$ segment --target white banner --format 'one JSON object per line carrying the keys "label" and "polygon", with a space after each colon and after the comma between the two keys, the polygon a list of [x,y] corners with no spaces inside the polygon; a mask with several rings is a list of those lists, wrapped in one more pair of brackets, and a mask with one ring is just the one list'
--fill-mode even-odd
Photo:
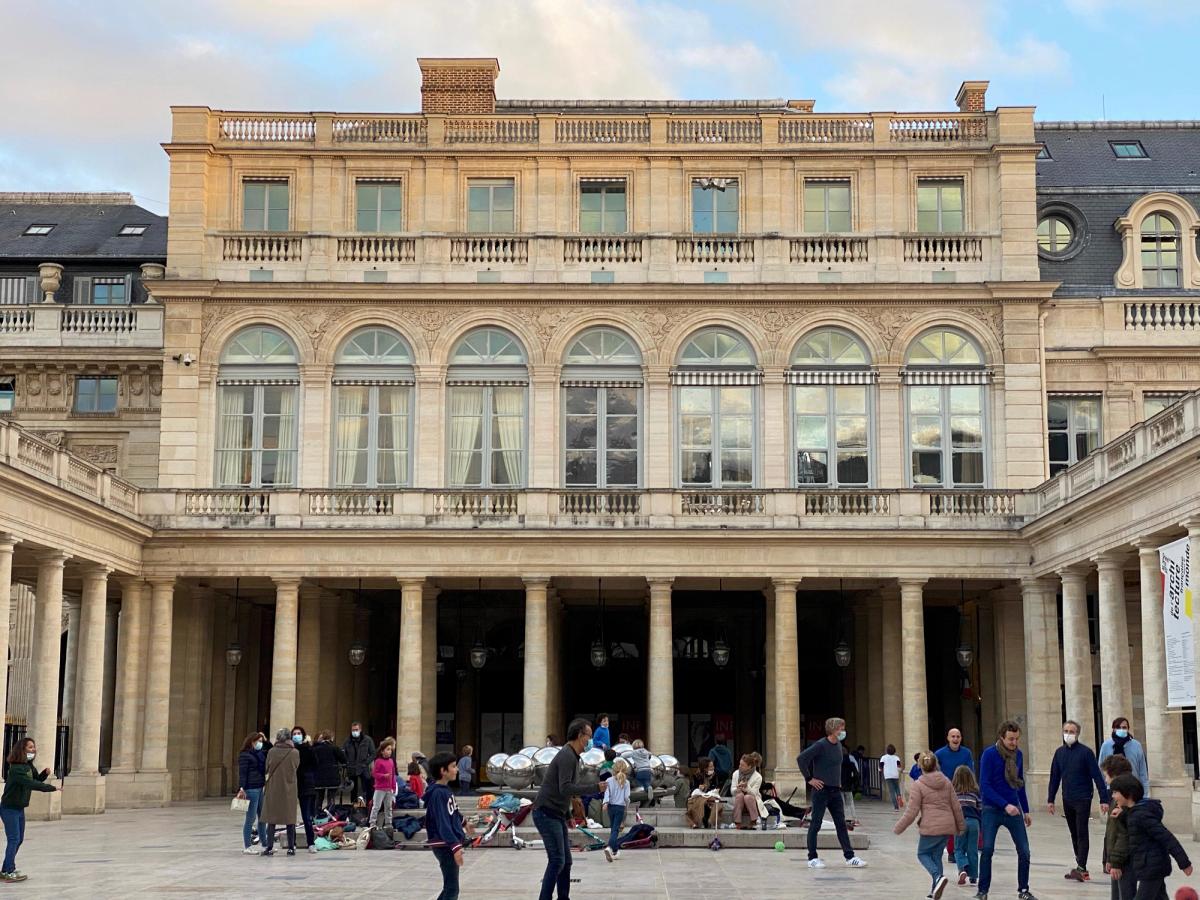
{"label": "white banner", "polygon": [[1193,622],[1194,600],[1190,586],[1189,569],[1188,538],[1183,538],[1159,548],[1160,566],[1163,582],[1163,619],[1165,643],[1168,707],[1181,707],[1194,706],[1196,702]]}

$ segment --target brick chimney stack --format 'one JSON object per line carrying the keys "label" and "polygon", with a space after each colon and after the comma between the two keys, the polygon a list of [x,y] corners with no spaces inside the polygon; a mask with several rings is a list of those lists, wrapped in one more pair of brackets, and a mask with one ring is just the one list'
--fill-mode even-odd
{"label": "brick chimney stack", "polygon": [[959,89],[955,101],[960,111],[964,113],[982,113],[986,111],[986,92],[989,85],[989,81],[963,81]]}
{"label": "brick chimney stack", "polygon": [[422,75],[422,113],[457,115],[489,115],[495,113],[495,82],[499,72],[499,61],[494,58],[419,58],[418,62]]}

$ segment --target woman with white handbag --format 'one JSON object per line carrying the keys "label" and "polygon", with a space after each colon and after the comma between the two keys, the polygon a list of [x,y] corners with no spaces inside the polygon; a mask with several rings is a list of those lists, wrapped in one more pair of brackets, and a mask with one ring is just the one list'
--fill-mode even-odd
{"label": "woman with white handbag", "polygon": [[264,733],[256,732],[247,736],[238,758],[239,790],[231,805],[234,810],[244,811],[243,838],[244,854],[253,855],[258,852],[253,846],[255,820],[258,819],[257,827],[260,845],[266,845],[266,824],[260,817],[263,790],[265,782],[266,750],[266,739]]}

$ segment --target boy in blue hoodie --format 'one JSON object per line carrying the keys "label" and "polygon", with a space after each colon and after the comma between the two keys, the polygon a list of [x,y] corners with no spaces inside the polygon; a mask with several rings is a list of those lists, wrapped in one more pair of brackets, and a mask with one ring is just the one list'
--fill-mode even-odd
{"label": "boy in blue hoodie", "polygon": [[459,900],[459,870],[463,864],[463,849],[466,839],[463,823],[450,783],[457,781],[458,765],[452,753],[443,752],[434,755],[429,761],[429,770],[432,783],[425,795],[427,841],[439,863],[443,878],[443,889],[436,900]]}
{"label": "boy in blue hoodie", "polygon": [[992,862],[997,834],[1001,826],[1010,832],[1018,857],[1018,900],[1037,900],[1029,890],[1030,852],[1027,828],[1030,824],[1029,805],[1024,783],[1023,756],[1018,747],[1021,732],[1019,724],[1010,720],[1002,723],[998,730],[998,740],[980,756],[979,776],[981,791],[983,844],[976,900],[986,900],[992,879]]}

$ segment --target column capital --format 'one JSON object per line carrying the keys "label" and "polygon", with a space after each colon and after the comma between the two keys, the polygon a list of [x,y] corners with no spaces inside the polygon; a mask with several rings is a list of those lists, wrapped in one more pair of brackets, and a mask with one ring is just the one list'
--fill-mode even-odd
{"label": "column capital", "polygon": [[1200,515],[1190,516],[1182,521],[1180,525],[1188,530],[1188,537],[1193,537],[1200,536]]}
{"label": "column capital", "polygon": [[1109,571],[1123,570],[1128,553],[1122,549],[1115,549],[1100,553],[1090,558],[1100,572]]}
{"label": "column capital", "polygon": [[551,576],[545,575],[522,576],[522,581],[527,591],[531,589],[541,588],[548,589],[551,580]]}
{"label": "column capital", "polygon": [[675,580],[674,576],[648,576],[644,579],[651,590],[658,588],[672,589]]}
{"label": "column capital", "polygon": [[772,577],[770,583],[772,588],[776,590],[782,589],[787,590],[796,590],[803,579],[799,576],[790,577],[786,576],[781,577]]}
{"label": "column capital", "polygon": [[120,576],[117,580],[121,587],[122,594],[132,591],[139,591],[144,589],[146,582],[142,577],[134,575],[125,574]]}
{"label": "column capital", "polygon": [[0,533],[0,554],[5,553],[12,553],[17,543],[20,543],[20,539],[9,533]]}
{"label": "column capital", "polygon": [[1090,572],[1092,567],[1085,563],[1076,563],[1060,567],[1056,573],[1063,583],[1072,583],[1085,582]]}
{"label": "column capital", "polygon": [[437,600],[441,592],[441,588],[436,585],[425,583],[422,590],[423,592],[423,599],[427,601]]}
{"label": "column capital", "polygon": [[79,567],[84,581],[93,580],[107,580],[108,576],[114,571],[113,567],[100,563],[86,562]]}
{"label": "column capital", "polygon": [[1144,557],[1151,554],[1157,554],[1159,546],[1166,542],[1159,538],[1149,536],[1145,536],[1136,539],[1131,542],[1131,546],[1135,549],[1140,557]]}
{"label": "column capital", "polygon": [[919,577],[905,576],[896,578],[897,583],[903,591],[905,588],[912,589],[922,589],[928,581],[928,577]]}
{"label": "column capital", "polygon": [[399,577],[395,580],[400,584],[402,590],[424,590],[426,579],[423,577]]}
{"label": "column capital", "polygon": [[162,589],[169,588],[174,589],[177,578],[173,575],[168,576],[158,575],[146,577],[145,581],[150,585],[152,589]]}
{"label": "column capital", "polygon": [[299,577],[289,576],[273,576],[271,579],[275,586],[277,591],[284,590],[294,590],[298,591],[303,579]]}
{"label": "column capital", "polygon": [[1023,576],[1020,581],[1022,595],[1032,591],[1047,591],[1053,589],[1050,581],[1044,576]]}
{"label": "column capital", "polygon": [[71,554],[65,551],[56,549],[47,549],[38,551],[33,554],[35,559],[39,565],[62,567],[67,560],[71,558]]}

